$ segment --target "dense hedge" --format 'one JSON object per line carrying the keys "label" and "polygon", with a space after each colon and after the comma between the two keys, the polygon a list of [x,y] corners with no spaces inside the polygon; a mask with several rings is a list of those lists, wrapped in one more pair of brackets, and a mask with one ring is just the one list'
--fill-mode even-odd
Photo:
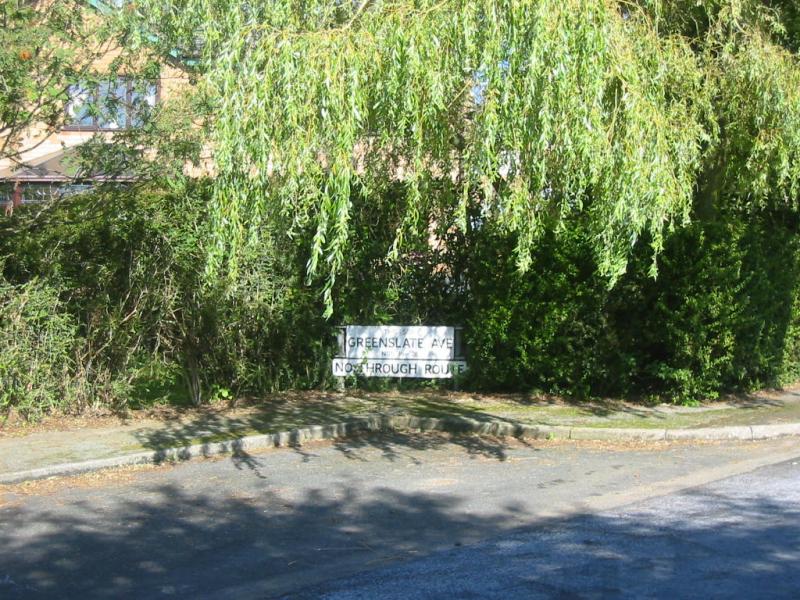
{"label": "dense hedge", "polygon": [[785,383],[800,378],[800,246],[797,216],[775,210],[745,217],[735,212],[717,213],[670,233],[659,261],[658,278],[650,277],[651,255],[643,242],[624,277],[611,289],[597,271],[587,228],[579,221],[539,242],[529,271],[522,276],[513,262],[514,241],[476,220],[468,237],[446,229],[409,243],[409,250],[390,264],[385,255],[402,214],[393,214],[391,197],[378,210],[366,199],[354,198],[354,238],[336,289],[334,318],[326,322],[317,286],[304,280],[304,231],[290,239],[283,231],[265,232],[265,242],[242,263],[235,278],[210,287],[202,278],[206,239],[208,191],[201,184],[179,194],[86,195],[40,213],[21,211],[0,224],[0,257],[4,257],[0,282],[0,414],[13,407],[32,417],[51,410],[78,410],[93,404],[128,407],[156,401],[182,402],[332,385],[329,368],[334,349],[334,326],[341,323],[442,323],[466,325],[471,371],[463,384],[482,389],[556,392],[575,396],[620,395],[685,402],[714,397],[724,391]]}
{"label": "dense hedge", "polygon": [[[284,246],[264,246],[247,259],[235,281],[221,281],[217,288],[201,283],[205,246],[206,193],[202,185],[178,195],[141,193],[122,196],[87,196],[69,200],[43,213],[22,210],[0,226],[0,256],[7,257],[2,274],[0,334],[10,336],[23,325],[36,337],[46,317],[7,309],[23,304],[22,295],[35,297],[37,303],[63,315],[66,324],[53,333],[64,371],[82,381],[86,402],[123,406],[158,400],[200,402],[216,396],[256,394],[280,388],[324,385],[332,346],[329,325],[321,318],[322,308],[315,291],[305,286],[292,244],[282,237]],[[40,388],[47,401],[30,402],[22,381],[5,374],[16,365],[37,365],[54,351],[40,343],[17,348],[0,345],[0,375],[4,392],[0,399],[0,413],[13,405],[31,415],[46,407],[75,408],[74,398],[59,391],[54,373],[51,383]]]}
{"label": "dense hedge", "polygon": [[797,217],[789,213],[771,212],[746,217],[733,213],[694,223],[671,234],[659,259],[657,279],[649,276],[650,256],[644,251],[633,260],[621,281],[610,291],[593,268],[592,257],[579,223],[559,236],[546,239],[538,250],[530,274],[518,274],[503,242],[492,238],[478,250],[472,291],[476,309],[469,322],[473,379],[478,386],[517,389],[539,389],[579,395],[596,394],[654,396],[683,401],[713,398],[723,391],[781,384],[796,379],[800,371],[797,292],[800,281],[800,249],[797,236]]}
{"label": "dense hedge", "polygon": [[580,227],[574,227],[556,237],[552,234],[542,241],[533,255],[531,267],[523,276],[516,267],[510,241],[489,231],[480,233],[474,243],[475,253],[470,271],[470,313],[467,320],[467,340],[470,351],[470,381],[483,388],[498,387],[511,390],[539,390],[583,395],[601,391],[597,386],[618,378],[620,373],[618,344],[606,337],[612,332],[606,322],[608,317],[605,310],[609,294],[603,279],[597,275],[590,248]]}

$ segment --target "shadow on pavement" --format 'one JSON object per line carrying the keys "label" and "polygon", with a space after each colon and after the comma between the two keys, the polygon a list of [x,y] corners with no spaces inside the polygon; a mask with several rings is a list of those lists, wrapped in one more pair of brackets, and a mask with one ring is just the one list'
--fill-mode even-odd
{"label": "shadow on pavement", "polygon": [[[300,426],[333,424],[352,421],[359,416],[348,407],[327,401],[323,398],[310,400],[299,403],[272,403],[261,405],[251,414],[234,417],[221,413],[210,412],[188,422],[177,416],[165,421],[162,427],[154,428],[143,428],[134,432],[135,439],[146,449],[159,450],[170,448],[184,448],[194,444],[210,443],[253,434],[254,432],[271,433],[289,430]],[[482,421],[513,422],[490,413],[464,407],[444,400],[415,399],[414,404],[402,410],[393,409],[385,410],[383,414],[406,414],[424,417],[438,417],[457,416]],[[490,439],[482,439],[477,436],[455,436],[447,438],[448,442],[461,446],[472,454],[478,454],[504,460],[503,442]],[[411,448],[420,449],[437,447],[446,442],[443,438],[434,435],[427,439],[412,435],[405,436],[392,433],[393,442],[406,442]],[[369,444],[385,450],[386,456],[392,456],[392,444],[375,436],[365,436],[355,439],[349,438],[347,442],[334,442],[338,448]],[[234,457],[242,467],[253,468],[248,453],[238,450]]]}
{"label": "shadow on pavement", "polygon": [[[758,408],[781,407],[787,403],[775,398],[771,398],[763,395],[755,394],[741,394],[732,397],[727,400],[729,404],[741,408],[749,408],[753,409]],[[800,394],[793,392],[787,392],[785,391],[780,393],[785,397],[793,399],[800,398]]]}
{"label": "shadow on pavement", "polygon": [[[135,431],[134,436],[143,447],[154,450],[187,447],[194,444],[215,442],[258,433],[274,433],[312,425],[329,425],[346,422],[367,414],[406,415],[421,417],[463,417],[479,421],[514,422],[514,417],[498,414],[497,405],[486,409],[468,401],[459,402],[439,393],[421,393],[399,399],[391,396],[363,398],[321,393],[288,393],[250,406],[245,412],[231,413],[224,410],[209,409],[205,412],[188,413],[188,417],[178,412],[165,417],[159,427],[143,428]],[[564,424],[577,424],[575,418],[611,418],[622,415],[652,422],[666,421],[675,412],[684,412],[682,408],[671,409],[647,407],[614,400],[559,401],[521,395],[496,395],[492,397],[513,411],[517,408],[565,406],[574,414],[564,416]],[[754,394],[731,397],[727,404],[746,410],[783,407],[787,402]],[[546,424],[558,424],[560,417],[543,413],[538,420]],[[478,450],[471,439],[472,450]],[[534,419],[526,422],[538,422]]]}
{"label": "shadow on pavement", "polygon": [[[0,598],[250,598],[295,592],[327,580],[418,558],[436,549],[454,549],[449,553],[464,552],[473,572],[506,582],[498,597],[511,592],[527,597],[756,597],[789,597],[799,589],[800,508],[756,497],[744,501],[715,498],[722,521],[705,521],[692,514],[680,514],[681,504],[676,505],[675,519],[660,522],[646,511],[619,516],[583,516],[552,522],[519,536],[513,524],[520,523],[519,507],[509,506],[494,514],[480,516],[461,510],[466,498],[450,493],[406,493],[385,489],[361,497],[343,482],[333,490],[320,488],[295,498],[260,478],[239,494],[215,493],[213,486],[157,482],[156,478],[116,492],[109,501],[108,490],[60,492],[34,506],[32,502],[0,508]],[[440,585],[450,566],[424,577],[387,583],[379,597],[403,597],[401,591],[427,589],[429,598],[450,598]],[[503,536],[505,541],[470,549],[456,547]]]}
{"label": "shadow on pavement", "polygon": [[[385,459],[393,461],[400,457],[402,451],[398,447],[413,450],[431,450],[448,445],[453,445],[461,447],[469,457],[482,457],[502,461],[507,459],[507,451],[510,441],[490,436],[431,433],[411,433],[393,432],[388,435],[374,434],[334,440],[332,446],[353,460],[360,460],[356,450],[369,447],[379,449]],[[514,438],[514,443],[536,450],[530,441],[522,438]]]}

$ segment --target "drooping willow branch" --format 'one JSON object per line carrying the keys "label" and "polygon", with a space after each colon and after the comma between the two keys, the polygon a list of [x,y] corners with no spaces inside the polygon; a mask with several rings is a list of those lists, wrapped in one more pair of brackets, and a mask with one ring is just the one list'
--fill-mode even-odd
{"label": "drooping willow branch", "polygon": [[[218,174],[208,277],[235,270],[239,253],[258,242],[263,225],[273,219],[289,220],[299,230],[310,230],[308,273],[324,277],[324,294],[330,309],[333,288],[347,250],[354,193],[385,209],[387,186],[401,186],[404,219],[398,224],[394,251],[444,213],[455,215],[452,226],[466,227],[468,206],[478,204],[482,215],[516,235],[518,265],[524,270],[540,233],[582,213],[591,222],[598,267],[613,282],[625,269],[629,250],[643,236],[658,254],[666,229],[687,222],[705,170],[725,155],[724,192],[759,204],[776,197],[794,201],[800,180],[800,96],[798,59],[770,33],[781,18],[749,0],[686,2],[586,0],[413,0],[345,2],[248,2],[196,0],[169,3],[140,1],[140,27],[157,30],[162,39],[183,47],[195,41],[201,48],[201,89],[212,109],[208,136]],[[705,11],[706,28],[697,28],[697,11]]]}

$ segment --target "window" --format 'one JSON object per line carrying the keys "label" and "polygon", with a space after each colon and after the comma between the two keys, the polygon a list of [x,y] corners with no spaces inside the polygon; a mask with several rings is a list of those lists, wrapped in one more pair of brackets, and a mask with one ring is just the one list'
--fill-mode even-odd
{"label": "window", "polygon": [[22,204],[26,205],[35,204],[42,204],[76,195],[87,191],[91,189],[91,185],[87,184],[47,183],[37,183],[25,183],[22,188]]}
{"label": "window", "polygon": [[139,81],[127,78],[119,78],[115,80],[103,81],[93,87],[77,85],[69,87],[70,101],[67,108],[67,117],[65,129],[82,130],[115,130],[140,127],[149,110],[156,104],[158,91],[156,83]]}
{"label": "window", "polygon": [[0,184],[0,208],[4,207],[23,205],[35,205],[48,203],[89,191],[92,186],[86,183],[44,182],[34,182],[16,183],[12,182],[5,184]]}

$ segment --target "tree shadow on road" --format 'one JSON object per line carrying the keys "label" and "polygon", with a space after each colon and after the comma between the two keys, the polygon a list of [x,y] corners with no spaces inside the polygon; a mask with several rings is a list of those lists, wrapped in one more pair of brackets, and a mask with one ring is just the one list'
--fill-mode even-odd
{"label": "tree shadow on road", "polygon": [[[800,587],[800,508],[761,497],[756,490],[746,499],[707,498],[718,505],[720,519],[705,520],[692,513],[690,502],[673,501],[674,518],[658,517],[651,504],[607,515],[580,515],[519,529],[534,516],[512,503],[491,513],[476,513],[467,507],[468,498],[449,492],[409,492],[380,488],[363,495],[345,482],[297,493],[254,477],[245,484],[180,479],[175,470],[137,475],[134,484],[91,489],[65,488],[48,497],[32,498],[0,509],[0,598],[156,598],[164,596],[195,598],[262,598],[296,592],[324,581],[423,557],[434,550],[445,552],[424,578],[413,573],[384,583],[380,597],[401,598],[411,590],[426,598],[451,598],[453,588],[440,585],[464,551],[466,563],[500,585],[497,598],[511,591],[524,597],[736,597],[791,597]],[[467,547],[485,539],[496,540],[473,548]],[[300,597],[318,597],[312,588]],[[346,582],[333,586],[347,590]]]}

